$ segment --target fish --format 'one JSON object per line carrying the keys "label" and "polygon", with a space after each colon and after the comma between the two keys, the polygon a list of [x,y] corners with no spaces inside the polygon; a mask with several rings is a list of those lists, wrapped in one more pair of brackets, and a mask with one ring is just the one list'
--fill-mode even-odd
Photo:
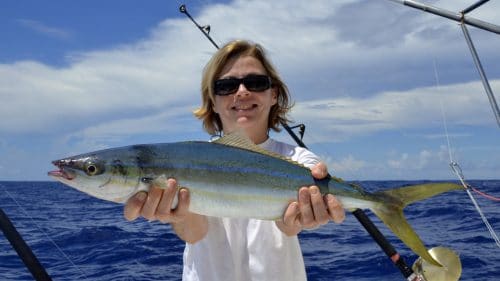
{"label": "fish", "polygon": [[[449,191],[463,189],[462,185],[441,182],[421,184],[374,192],[367,192],[359,186],[332,176],[320,180],[312,177],[310,169],[281,155],[263,149],[240,133],[227,134],[213,142],[197,141],[133,145],[96,151],[56,160],[52,162],[58,169],[47,173],[52,178],[91,196],[112,202],[123,203],[139,191],[147,191],[152,184],[163,187],[167,178],[176,178],[179,190],[184,187],[190,191],[190,200],[189,211],[207,216],[277,220],[281,219],[289,203],[296,200],[299,187],[317,185],[322,194],[334,194],[345,210],[370,209],[398,237],[414,252],[431,264],[441,266],[428,252],[423,242],[407,221],[402,210],[409,204]],[[171,206],[175,208],[177,200]]]}

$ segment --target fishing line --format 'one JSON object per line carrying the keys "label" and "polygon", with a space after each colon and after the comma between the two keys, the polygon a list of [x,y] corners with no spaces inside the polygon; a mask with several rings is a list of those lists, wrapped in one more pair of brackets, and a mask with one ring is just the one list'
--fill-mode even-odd
{"label": "fishing line", "polygon": [[[483,222],[486,226],[497,246],[500,248],[500,240],[495,231],[490,224],[479,205],[470,191],[471,187],[466,181],[461,168],[458,162],[454,161],[452,154],[452,150],[451,145],[446,119],[446,115],[441,95],[439,100],[444,129],[447,142],[447,146],[449,158],[449,164],[453,172],[458,178],[468,195],[470,199],[473,203]],[[433,64],[436,83],[437,92],[440,93],[440,85],[438,72],[437,71],[436,62],[434,59]]]}
{"label": "fishing line", "polygon": [[89,280],[81,268],[78,267],[64,252],[55,242],[37,223],[21,205],[7,190],[3,189],[3,190],[15,203],[24,214],[24,215],[30,219],[33,224],[37,227],[39,231],[41,231],[44,235],[56,248],[66,259],[73,267],[77,269],[84,278],[84,279]]}

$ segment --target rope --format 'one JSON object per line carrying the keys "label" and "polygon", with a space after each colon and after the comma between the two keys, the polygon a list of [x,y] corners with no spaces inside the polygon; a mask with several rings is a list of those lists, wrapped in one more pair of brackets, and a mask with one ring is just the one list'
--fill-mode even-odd
{"label": "rope", "polygon": [[[451,161],[450,165],[453,171],[457,176],[464,187],[469,197],[473,203],[481,218],[483,222],[486,226],[497,246],[500,248],[500,240],[493,228],[492,228],[490,224],[479,205],[475,199],[470,191],[470,186],[473,190],[477,190],[472,187],[465,182],[465,179],[462,171],[461,168],[458,163]],[[493,198],[498,199],[498,198],[493,197]]]}
{"label": "rope", "polygon": [[498,197],[493,196],[483,192],[471,186],[470,187],[471,189],[482,196],[489,199],[493,201],[500,201],[500,198]]}
{"label": "rope", "polygon": [[495,242],[498,247],[500,248],[500,240],[495,231],[491,226],[487,219],[483,213],[481,209],[473,196],[469,188],[466,188],[466,191],[469,197],[473,203],[480,215],[483,222],[486,226],[491,235]]}

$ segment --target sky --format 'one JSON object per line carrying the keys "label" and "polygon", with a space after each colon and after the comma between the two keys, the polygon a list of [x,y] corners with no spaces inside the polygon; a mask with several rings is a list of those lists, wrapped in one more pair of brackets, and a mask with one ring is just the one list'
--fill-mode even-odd
{"label": "sky", "polygon": [[[178,8],[183,3],[200,25],[210,24],[212,39],[220,45],[232,39],[248,39],[263,46],[289,88],[295,104],[290,114],[296,125],[303,123],[306,127],[303,142],[327,163],[331,174],[350,180],[434,180],[457,179],[449,167],[450,160],[458,162],[466,179],[500,179],[500,131],[460,27],[456,22],[407,7],[389,0],[355,1],[160,1],[107,0],[3,1],[0,11],[0,180],[50,180],[46,173],[54,169],[51,160],[100,149],[134,144],[210,139],[192,113],[200,104],[200,83],[202,69],[216,49]],[[468,27],[496,99],[500,100],[500,36],[474,27]],[[500,2],[491,1],[468,15],[500,26]],[[434,1],[426,0],[427,4],[457,12],[477,1],[446,0]],[[270,135],[278,140],[294,143],[293,139],[284,131]]]}

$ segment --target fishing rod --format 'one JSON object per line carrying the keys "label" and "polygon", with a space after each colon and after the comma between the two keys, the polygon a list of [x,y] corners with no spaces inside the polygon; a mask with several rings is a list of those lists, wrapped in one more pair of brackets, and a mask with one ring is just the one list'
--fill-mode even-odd
{"label": "fishing rod", "polygon": [[[283,127],[290,135],[296,142],[299,146],[306,148],[306,146],[303,142],[302,140],[304,133],[305,129],[305,125],[304,124],[300,124],[296,126],[292,127],[288,126],[285,121],[280,122]],[[185,4],[183,4],[179,7],[179,11],[187,16],[194,24],[205,36],[214,46],[217,50],[219,47],[214,41],[209,34],[210,32],[210,25],[206,25],[202,26],[198,24],[192,16],[188,12]],[[299,128],[299,133],[301,134],[301,138],[300,138],[295,134],[293,130],[295,128]]]}
{"label": "fishing rod", "polygon": [[0,207],[0,228],[3,232],[5,236],[19,256],[25,265],[31,273],[34,279],[38,281],[50,281],[52,280],[44,268],[36,257],[31,250],[3,210]]}
{"label": "fishing rod", "polygon": [[466,25],[470,25],[493,33],[500,34],[500,26],[476,19],[465,15],[488,2],[490,0],[481,0],[471,5],[458,13],[453,12],[433,6],[421,3],[411,0],[388,0],[390,1],[440,16],[459,22],[468,46],[481,79],[484,88],[488,97],[491,108],[496,119],[497,124],[500,128],[500,111],[494,95],[492,91],[485,73],[468,31]]}
{"label": "fishing rod", "polygon": [[[406,280],[411,281],[419,281],[424,280],[420,273],[416,273],[408,266],[403,258],[379,230],[362,209],[355,209],[352,213],[389,258],[392,262],[400,271]],[[217,49],[219,49],[218,45],[213,40],[209,34],[210,30],[210,25],[200,26],[188,12],[185,4],[183,4],[179,7],[179,11],[187,16],[209,40]],[[294,127],[293,128],[299,127],[301,138],[298,137],[292,129],[283,121],[280,123],[300,147],[307,148],[307,146],[303,143],[302,139],[305,129],[304,123]],[[326,176],[330,178],[330,175]]]}

